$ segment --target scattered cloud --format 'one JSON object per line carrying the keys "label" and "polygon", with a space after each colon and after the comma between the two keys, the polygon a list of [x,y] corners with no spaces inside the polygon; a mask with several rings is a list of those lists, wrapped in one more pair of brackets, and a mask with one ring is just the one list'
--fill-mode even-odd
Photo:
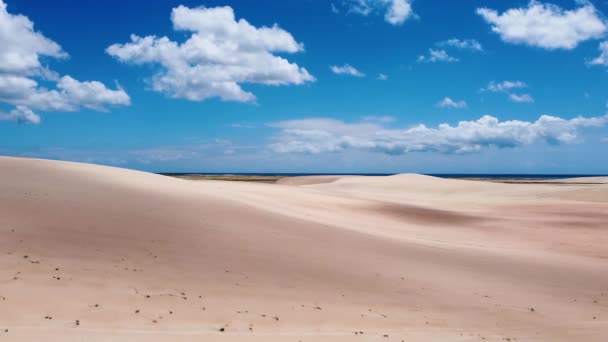
{"label": "scattered cloud", "polygon": [[491,81],[485,88],[481,88],[479,92],[486,92],[503,93],[508,95],[509,99],[515,102],[522,103],[533,103],[534,101],[533,97],[529,94],[518,94],[514,93],[514,91],[523,89],[528,87],[527,84],[521,81],[507,81],[499,82]]}
{"label": "scattered cloud", "polygon": [[184,43],[175,42],[165,37],[131,35],[131,42],[123,44],[113,44],[106,49],[107,53],[122,62],[140,65],[147,64],[160,65],[160,71],[152,77],[151,84],[153,90],[167,95],[171,97],[199,101],[214,97],[227,101],[251,102],[255,101],[255,95],[242,89],[241,84],[252,83],[270,85],[304,84],[316,80],[307,70],[273,53],[295,53],[304,51],[304,45],[296,41],[292,35],[275,24],[271,27],[264,26],[257,28],[244,19],[236,20],[232,7],[198,8],[190,8],[181,5],[172,10],[171,19],[174,30],[190,32],[189,36]]}
{"label": "scattered cloud", "polygon": [[342,75],[348,75],[358,77],[365,77],[365,74],[361,72],[354,67],[349,64],[345,64],[342,66],[335,66],[337,65],[330,66],[330,70],[335,74]]}
{"label": "scattered cloud", "polygon": [[533,103],[534,101],[534,99],[528,94],[509,94],[509,97],[512,101],[522,103]]}
{"label": "scattered cloud", "polygon": [[600,55],[589,62],[590,65],[599,65],[608,66],[608,41],[605,41],[600,43],[598,48],[600,51]]}
{"label": "scattered cloud", "polygon": [[570,10],[565,10],[556,5],[550,4],[544,4],[538,1],[531,0],[526,8],[512,8],[500,14],[495,10],[487,8],[478,8],[477,13],[488,23],[492,25],[492,31],[498,34],[504,42],[516,44],[523,44],[548,49],[573,49],[581,42],[591,39],[601,38],[608,30],[608,25],[603,17],[589,1],[577,1],[580,7]]}
{"label": "scattered cloud", "polygon": [[442,108],[451,108],[460,109],[465,108],[467,107],[467,103],[463,100],[459,101],[455,101],[453,100],[449,97],[445,97],[443,100],[437,103],[437,107]]}
{"label": "scattered cloud", "polygon": [[428,55],[420,55],[417,60],[418,63],[426,63],[447,62],[458,62],[458,59],[449,55],[446,50],[440,49],[438,50],[430,48]]}
{"label": "scattered cloud", "polygon": [[383,81],[388,80],[388,76],[386,74],[380,73],[379,73],[376,79],[379,80]]}
{"label": "scattered cloud", "polygon": [[608,115],[587,118],[579,117],[568,119],[552,116],[544,115],[535,121],[522,121],[516,120],[502,121],[492,116],[486,115],[475,121],[460,121],[457,125],[441,124],[436,127],[428,127],[422,124],[408,128],[400,129],[388,128],[381,123],[364,121],[352,123],[326,118],[316,118],[275,122],[270,125],[279,130],[269,148],[276,153],[316,153],[339,152],[347,150],[365,150],[397,155],[413,152],[436,152],[450,154],[477,152],[486,147],[511,148],[541,142],[553,144],[572,143],[579,141],[580,130],[586,127],[599,127],[608,124]]}
{"label": "scattered cloud", "polygon": [[427,55],[420,55],[417,59],[418,64],[419,63],[453,62],[459,62],[458,58],[451,56],[448,52],[449,48],[454,48],[462,50],[469,50],[475,52],[483,51],[481,44],[477,41],[473,39],[466,39],[462,40],[455,38],[435,43],[436,49],[430,48]]}
{"label": "scattered cloud", "polygon": [[498,82],[492,81],[491,81],[486,88],[483,88],[479,90],[482,92],[486,91],[495,92],[500,92],[507,93],[514,89],[519,89],[528,87],[527,86],[524,82],[518,81],[505,81],[497,83]]}
{"label": "scattered cloud", "polygon": [[466,39],[462,40],[455,38],[444,41],[439,42],[435,45],[442,47],[452,47],[466,50],[470,50],[475,52],[479,52],[483,51],[483,47],[477,40],[473,39]]}
{"label": "scattered cloud", "polygon": [[[52,111],[77,111],[83,108],[98,110],[105,110],[106,105],[130,105],[130,99],[126,92],[118,86],[115,90],[107,88],[103,83],[96,81],[79,81],[68,75],[61,76],[43,64],[41,60],[48,57],[58,59],[65,59],[69,56],[59,45],[34,29],[34,23],[24,16],[9,13],[6,4],[0,0],[0,68],[0,102],[16,106],[7,113],[0,114],[0,120],[8,120],[23,123],[40,124],[40,117],[31,110]],[[44,87],[38,83],[43,81]]]}
{"label": "scattered cloud", "polygon": [[[401,25],[414,15],[410,0],[346,0],[342,3],[346,8],[346,12],[360,15],[367,16],[373,13],[384,12],[384,17],[385,21],[392,25]],[[333,10],[335,6],[331,8]]]}

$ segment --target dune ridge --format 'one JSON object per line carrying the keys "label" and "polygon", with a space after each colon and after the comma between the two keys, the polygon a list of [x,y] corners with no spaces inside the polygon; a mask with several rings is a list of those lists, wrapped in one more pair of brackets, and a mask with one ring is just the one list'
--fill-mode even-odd
{"label": "dune ridge", "polygon": [[204,339],[218,341],[571,341],[604,341],[608,331],[608,185],[502,184],[442,179],[416,175],[381,177],[340,177],[329,179],[296,179],[275,184],[184,180],[130,170],[67,162],[0,157],[0,338],[8,340],[91,341],[188,341]]}

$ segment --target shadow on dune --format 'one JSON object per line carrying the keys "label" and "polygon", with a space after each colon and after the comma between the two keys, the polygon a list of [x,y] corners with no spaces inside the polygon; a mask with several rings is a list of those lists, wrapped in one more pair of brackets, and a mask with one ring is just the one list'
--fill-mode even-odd
{"label": "shadow on dune", "polygon": [[478,223],[488,219],[471,215],[456,212],[415,206],[411,205],[392,203],[381,203],[361,208],[362,211],[368,211],[373,214],[386,216],[397,219],[402,221],[420,224],[432,224],[437,225],[444,224],[448,225],[461,224],[469,224]]}

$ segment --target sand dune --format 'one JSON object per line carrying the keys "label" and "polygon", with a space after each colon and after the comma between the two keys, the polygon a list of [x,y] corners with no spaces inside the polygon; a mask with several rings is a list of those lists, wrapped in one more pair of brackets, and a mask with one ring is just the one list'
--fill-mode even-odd
{"label": "sand dune", "polygon": [[381,177],[340,177],[329,179],[294,179],[276,184],[184,180],[128,170],[75,163],[0,157],[0,340],[92,341],[584,341],[605,341],[608,331],[608,184],[506,184],[442,179],[416,175]]}

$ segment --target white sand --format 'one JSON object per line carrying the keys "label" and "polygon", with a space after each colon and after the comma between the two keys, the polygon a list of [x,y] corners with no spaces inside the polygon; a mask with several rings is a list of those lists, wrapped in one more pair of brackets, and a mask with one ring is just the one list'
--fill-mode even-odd
{"label": "white sand", "polygon": [[340,177],[333,179],[293,179],[277,184],[182,180],[134,171],[83,164],[16,158],[0,158],[0,341],[498,341],[607,341],[608,321],[608,184],[506,184],[442,179],[416,175],[384,177]]}

